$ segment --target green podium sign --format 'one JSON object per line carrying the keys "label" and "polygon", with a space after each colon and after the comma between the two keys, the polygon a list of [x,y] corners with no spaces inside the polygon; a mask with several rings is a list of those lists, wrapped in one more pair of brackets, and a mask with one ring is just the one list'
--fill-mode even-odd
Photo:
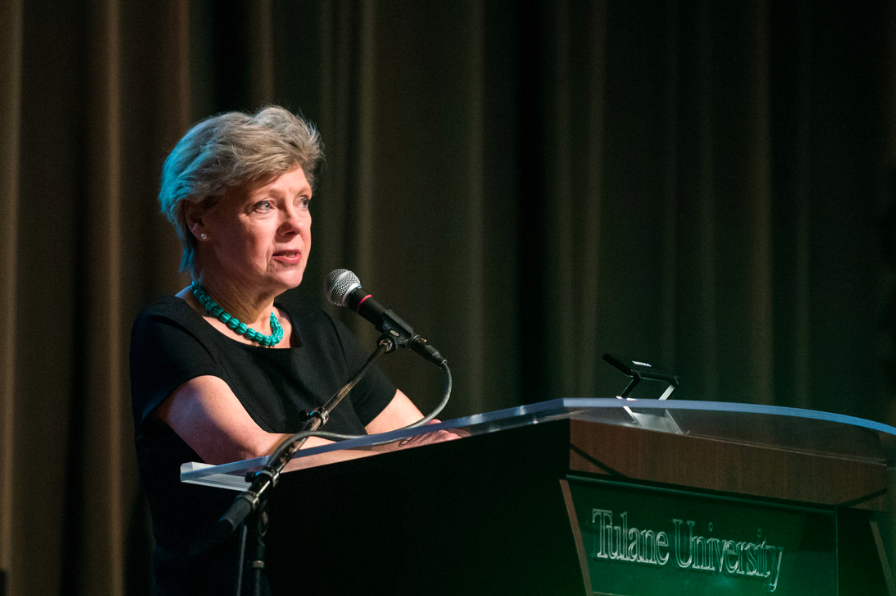
{"label": "green podium sign", "polygon": [[593,593],[632,596],[680,594],[715,596],[733,595],[837,596],[836,520],[834,514],[824,510],[775,505],[742,499],[710,496],[682,491],[621,484],[602,480],[570,478],[569,490],[579,533],[579,549]]}

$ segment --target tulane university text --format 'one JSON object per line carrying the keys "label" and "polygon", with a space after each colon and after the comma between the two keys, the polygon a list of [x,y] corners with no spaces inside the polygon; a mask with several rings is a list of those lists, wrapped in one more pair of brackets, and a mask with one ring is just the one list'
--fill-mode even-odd
{"label": "tulane university text", "polygon": [[694,535],[696,522],[673,519],[671,532],[642,529],[629,527],[628,512],[618,515],[620,523],[616,524],[612,510],[596,509],[592,509],[591,524],[596,532],[590,554],[592,558],[625,563],[661,566],[673,561],[678,568],[702,572],[722,573],[730,576],[766,580],[769,593],[776,590],[784,554],[783,547],[772,546],[764,540],[760,543]]}

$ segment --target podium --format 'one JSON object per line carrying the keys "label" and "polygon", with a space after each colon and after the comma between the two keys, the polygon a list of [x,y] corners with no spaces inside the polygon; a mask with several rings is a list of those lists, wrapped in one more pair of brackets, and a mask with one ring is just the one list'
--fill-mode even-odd
{"label": "podium", "polygon": [[[896,428],[858,418],[783,407],[711,402],[606,399],[561,399],[462,418],[419,429],[387,434],[397,441],[435,430],[453,430],[464,437],[443,443],[381,450],[371,437],[300,451],[303,469],[284,474],[270,498],[267,567],[274,594],[325,594],[654,595],[892,595],[892,578],[875,520],[885,501],[887,467],[896,461]],[[245,473],[263,465],[263,458],[217,466],[185,463],[180,474],[183,482],[234,490],[246,490]],[[360,456],[338,464],[323,464],[336,450]]]}

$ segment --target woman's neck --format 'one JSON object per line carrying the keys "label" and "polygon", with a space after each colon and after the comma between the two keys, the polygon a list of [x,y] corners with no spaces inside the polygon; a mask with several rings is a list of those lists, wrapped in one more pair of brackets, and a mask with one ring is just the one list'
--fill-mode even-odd
{"label": "woman's neck", "polygon": [[223,309],[247,325],[264,333],[270,333],[270,315],[273,309],[274,295],[269,296],[247,293],[244,288],[239,288],[235,285],[219,281],[212,277],[200,274],[197,280],[202,286],[210,297]]}

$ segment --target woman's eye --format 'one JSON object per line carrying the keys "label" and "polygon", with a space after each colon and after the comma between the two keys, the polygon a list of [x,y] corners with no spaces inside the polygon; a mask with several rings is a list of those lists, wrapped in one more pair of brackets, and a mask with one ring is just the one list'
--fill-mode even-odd
{"label": "woman's eye", "polygon": [[303,210],[307,210],[310,208],[310,204],[311,200],[309,197],[300,197],[298,203],[298,207]]}
{"label": "woman's eye", "polygon": [[257,212],[261,212],[263,213],[271,211],[273,209],[273,205],[272,201],[268,200],[263,200],[255,203],[254,210]]}

